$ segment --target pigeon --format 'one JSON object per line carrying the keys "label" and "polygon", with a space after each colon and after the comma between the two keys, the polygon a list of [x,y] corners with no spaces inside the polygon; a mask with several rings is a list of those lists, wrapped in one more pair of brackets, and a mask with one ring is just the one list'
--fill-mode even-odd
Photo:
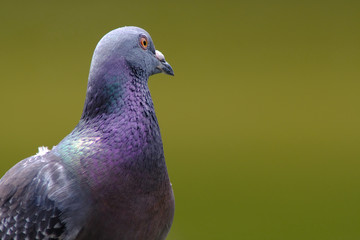
{"label": "pigeon", "polygon": [[122,27],[109,32],[97,44],[91,62],[85,103],[80,120],[72,132],[50,150],[45,147],[40,148],[37,154],[21,161],[9,170],[0,180],[0,240],[14,239],[115,240],[162,240],[166,238],[172,224],[174,213],[174,197],[166,166],[161,135],[148,85],[149,76],[159,73],[174,75],[172,68],[160,51],[156,50],[149,33],[139,27]]}

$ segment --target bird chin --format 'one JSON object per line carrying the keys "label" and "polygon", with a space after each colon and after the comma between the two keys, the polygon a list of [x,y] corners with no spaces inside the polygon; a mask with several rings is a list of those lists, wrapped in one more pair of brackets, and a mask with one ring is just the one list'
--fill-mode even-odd
{"label": "bird chin", "polygon": [[152,73],[152,75],[164,72],[158,67],[156,67]]}

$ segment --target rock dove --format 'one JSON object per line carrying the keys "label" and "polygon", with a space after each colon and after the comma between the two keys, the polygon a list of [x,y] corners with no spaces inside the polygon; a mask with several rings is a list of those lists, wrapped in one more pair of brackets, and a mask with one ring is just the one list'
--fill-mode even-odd
{"label": "rock dove", "polygon": [[172,223],[174,212],[174,197],[165,162],[161,135],[147,83],[149,76],[162,72],[174,76],[171,66],[166,62],[162,53],[156,50],[149,34],[143,29],[136,27],[122,27],[107,33],[96,46],[91,63],[84,109],[80,120],[75,129],[51,150],[41,148],[39,153],[21,161],[7,172],[0,181],[0,238],[4,240],[9,239],[37,239],[136,240],[161,240],[166,238]]}

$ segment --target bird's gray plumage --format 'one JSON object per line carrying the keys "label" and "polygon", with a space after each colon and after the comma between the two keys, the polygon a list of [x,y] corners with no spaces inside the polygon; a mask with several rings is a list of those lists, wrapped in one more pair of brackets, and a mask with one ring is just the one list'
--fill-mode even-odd
{"label": "bird's gray plumage", "polygon": [[[49,152],[44,155],[36,155],[28,158],[20,162],[7,172],[1,180],[0,185],[0,235],[1,239],[66,239],[73,239],[77,234],[86,218],[86,214],[89,203],[87,194],[83,192],[81,184],[76,177],[68,171],[54,154]],[[71,214],[74,210],[78,211],[76,215]],[[66,227],[72,225],[71,230]]]}
{"label": "bird's gray plumage", "polygon": [[103,37],[95,49],[90,70],[86,100],[83,113],[79,123],[72,132],[50,151],[24,159],[8,171],[0,181],[0,239],[63,239],[67,240],[78,239],[117,239],[122,240],[129,239],[164,240],[170,228],[174,212],[174,198],[166,167],[160,132],[147,83],[149,75],[164,72],[173,76],[172,70],[161,53],[156,50],[149,34],[141,28],[133,27],[124,27],[112,31]]}

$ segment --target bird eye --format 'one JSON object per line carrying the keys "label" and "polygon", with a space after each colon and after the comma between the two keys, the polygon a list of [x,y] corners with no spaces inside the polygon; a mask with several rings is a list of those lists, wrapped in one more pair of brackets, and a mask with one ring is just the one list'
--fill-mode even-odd
{"label": "bird eye", "polygon": [[148,45],[148,41],[146,37],[144,36],[143,35],[140,39],[140,45],[145,51],[147,49]]}

